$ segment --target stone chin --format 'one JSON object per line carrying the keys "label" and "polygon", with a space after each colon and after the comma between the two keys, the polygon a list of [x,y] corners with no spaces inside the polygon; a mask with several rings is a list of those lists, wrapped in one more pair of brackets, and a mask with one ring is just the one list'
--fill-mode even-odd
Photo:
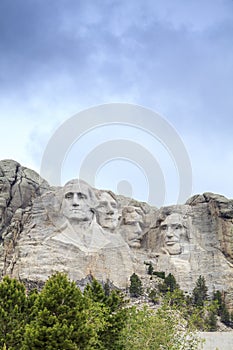
{"label": "stone chin", "polygon": [[113,230],[117,227],[118,221],[119,220],[114,219],[116,220],[112,219],[101,219],[103,220],[99,220],[99,224],[102,228],[106,229],[110,229]]}
{"label": "stone chin", "polygon": [[177,255],[181,254],[182,250],[180,243],[168,244],[168,242],[165,246],[165,248],[170,255]]}
{"label": "stone chin", "polygon": [[79,209],[74,209],[70,210],[65,210],[63,211],[63,215],[69,220],[86,221],[91,221],[93,217],[93,215],[92,211],[86,211]]}
{"label": "stone chin", "polygon": [[105,229],[114,230],[116,227],[116,225],[112,224],[103,224],[105,225],[100,225],[101,227]]}
{"label": "stone chin", "polygon": [[140,248],[141,246],[141,242],[136,240],[134,241],[132,241],[128,242],[128,245],[133,248]]}

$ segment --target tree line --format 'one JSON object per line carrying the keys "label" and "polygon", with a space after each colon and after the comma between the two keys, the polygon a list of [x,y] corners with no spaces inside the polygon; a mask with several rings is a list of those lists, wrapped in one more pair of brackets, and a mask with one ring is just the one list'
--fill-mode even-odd
{"label": "tree line", "polygon": [[163,302],[156,311],[150,309],[145,306],[139,309],[134,306],[130,307],[124,295],[119,290],[111,290],[107,284],[103,286],[94,279],[85,288],[83,293],[64,273],[56,273],[47,280],[41,291],[35,290],[27,291],[23,283],[5,276],[0,283],[0,349],[9,350],[31,350],[35,349],[60,350],[88,350],[92,349],[109,350],[147,350],[166,349],[172,350],[197,349],[199,341],[196,335],[175,303]]}
{"label": "tree line", "polygon": [[[233,328],[233,313],[229,311],[225,301],[225,293],[222,291],[214,291],[210,297],[209,295],[204,276],[199,276],[195,284],[195,286],[191,294],[188,294],[181,290],[179,285],[174,277],[170,272],[166,277],[164,272],[160,272],[154,271],[152,264],[149,262],[147,270],[148,274],[153,278],[153,276],[160,277],[160,282],[158,284],[157,288],[148,290],[149,300],[156,304],[166,303],[173,307],[177,307],[189,324],[198,330],[203,331],[218,331],[218,320],[227,326]],[[144,294],[141,279],[134,273],[130,278],[130,283],[129,292],[132,297],[138,297]]]}

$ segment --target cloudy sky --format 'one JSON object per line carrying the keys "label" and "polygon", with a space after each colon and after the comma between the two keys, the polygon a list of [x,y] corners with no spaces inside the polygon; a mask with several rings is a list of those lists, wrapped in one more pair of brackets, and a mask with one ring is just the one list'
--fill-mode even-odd
{"label": "cloudy sky", "polygon": [[[233,40],[233,0],[130,0],[126,1],[116,0],[24,0],[18,1],[0,0],[0,159],[11,158],[40,172],[41,163],[47,144],[57,130],[73,115],[92,106],[115,102],[136,104],[157,112],[170,124],[182,140],[190,158],[193,174],[192,194],[210,191],[233,197]],[[141,193],[137,193],[139,187],[143,193],[150,191],[150,183],[145,184],[146,175],[136,174],[140,169],[128,161],[114,159],[96,173],[96,187],[116,189],[118,184],[125,181],[132,185],[132,194],[139,199],[146,200]],[[63,182],[76,175],[71,172],[71,164],[78,162],[77,150],[87,157],[92,147],[123,135],[124,139],[143,144],[149,143],[149,136],[132,134],[126,127],[115,130],[102,128],[102,133],[89,135],[86,140],[77,141],[69,151],[63,165]],[[177,174],[169,163],[169,155],[163,155],[164,150],[159,150],[160,145],[154,143],[153,150],[158,149],[158,161],[163,172],[166,185],[166,203],[175,203],[179,184]]]}

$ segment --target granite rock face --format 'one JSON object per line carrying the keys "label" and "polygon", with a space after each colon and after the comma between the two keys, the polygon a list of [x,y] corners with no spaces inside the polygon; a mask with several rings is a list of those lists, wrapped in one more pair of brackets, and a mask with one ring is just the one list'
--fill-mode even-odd
{"label": "granite rock face", "polygon": [[34,199],[41,195],[49,189],[50,185],[34,171],[24,167],[15,161],[11,160],[0,161],[0,239],[1,243],[0,250],[0,267],[2,270],[2,274],[6,274],[6,267],[11,271],[15,262],[14,259],[14,255],[15,247],[19,238],[19,234],[23,230],[24,222],[30,213]]}
{"label": "granite rock face", "polygon": [[224,291],[228,304],[232,307],[233,293],[233,201],[219,195],[209,193],[193,196],[183,205],[166,206],[158,209],[132,199],[116,195],[110,191],[96,190],[81,180],[71,180],[63,187],[51,187],[33,171],[23,167],[15,161],[7,160],[0,162],[0,221],[1,225],[0,266],[2,276],[7,274],[32,283],[45,281],[54,271],[65,271],[73,280],[82,280],[91,274],[99,280],[109,280],[115,285],[123,288],[128,286],[130,276],[134,272],[143,278],[147,273],[146,263],[151,263],[155,270],[173,273],[181,287],[188,292],[192,290],[199,275],[204,276],[210,293],[214,290]]}
{"label": "granite rock face", "polygon": [[229,217],[233,202],[221,196],[210,193],[205,193],[202,195],[194,196],[187,201],[185,205],[177,205],[160,208],[156,214],[156,219],[148,231],[143,238],[143,246],[147,254],[148,259],[153,265],[155,270],[174,274],[182,289],[190,292],[194,288],[196,280],[200,275],[204,276],[210,293],[215,290],[226,291],[226,300],[232,307],[233,293],[232,239],[233,217]]}
{"label": "granite rock face", "polygon": [[0,162],[0,233],[8,225],[12,218],[15,212],[19,209],[24,209],[29,206],[30,206],[34,198],[49,188],[48,184],[45,180],[41,179],[37,173],[27,168],[23,167],[18,163],[12,160],[4,160]]}

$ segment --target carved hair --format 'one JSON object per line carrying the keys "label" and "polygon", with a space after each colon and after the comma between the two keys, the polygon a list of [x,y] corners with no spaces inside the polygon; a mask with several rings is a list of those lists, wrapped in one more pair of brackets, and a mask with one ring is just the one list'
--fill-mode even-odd
{"label": "carved hair", "polygon": [[[64,186],[62,190],[63,196],[69,186],[77,185],[80,186],[80,192],[84,186],[87,188],[88,194],[90,198],[91,202],[90,204],[90,208],[94,213],[94,208],[96,207],[97,201],[97,200],[94,189],[86,182],[84,180],[78,179],[73,179],[69,181],[64,185]],[[61,204],[62,206],[62,203]]]}

